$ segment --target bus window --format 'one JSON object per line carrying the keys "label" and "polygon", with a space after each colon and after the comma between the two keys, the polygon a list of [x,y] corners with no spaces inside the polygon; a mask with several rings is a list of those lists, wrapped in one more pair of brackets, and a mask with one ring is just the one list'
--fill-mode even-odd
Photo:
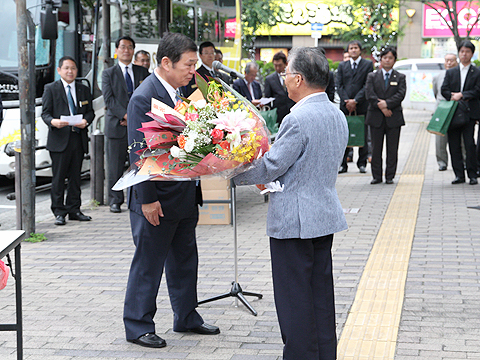
{"label": "bus window", "polygon": [[196,40],[195,33],[195,23],[194,8],[189,6],[172,3],[172,10],[173,14],[172,21],[169,25],[169,31],[174,32],[181,33],[189,37],[194,40]]}
{"label": "bus window", "polygon": [[202,8],[197,8],[198,14],[198,37],[197,41],[202,42],[204,41],[217,42],[219,41],[219,34],[220,28],[218,20],[218,14],[216,11],[206,10]]}
{"label": "bus window", "polygon": [[158,38],[158,20],[156,14],[157,4],[157,0],[138,0],[136,1],[130,1],[126,2],[126,6],[123,11],[123,15],[125,20],[125,34],[135,38],[141,39]]}

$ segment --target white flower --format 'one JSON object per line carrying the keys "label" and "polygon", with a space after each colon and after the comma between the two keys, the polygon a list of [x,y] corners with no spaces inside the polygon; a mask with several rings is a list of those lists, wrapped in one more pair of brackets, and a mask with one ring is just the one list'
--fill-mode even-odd
{"label": "white flower", "polygon": [[197,109],[201,109],[205,107],[207,104],[206,100],[205,99],[201,99],[193,103],[194,105]]}
{"label": "white flower", "polygon": [[227,134],[226,139],[227,140],[231,143],[233,149],[234,148],[241,144],[241,136],[239,132],[234,132],[236,133],[231,133]]}
{"label": "white flower", "polygon": [[170,149],[170,151],[171,155],[175,158],[177,158],[181,160],[185,160],[186,158],[186,152],[178,147],[176,146],[172,146]]}
{"label": "white flower", "polygon": [[198,136],[194,133],[191,133],[187,138],[184,148],[184,149],[187,153],[191,153],[193,151],[195,144],[195,140],[197,137]]}

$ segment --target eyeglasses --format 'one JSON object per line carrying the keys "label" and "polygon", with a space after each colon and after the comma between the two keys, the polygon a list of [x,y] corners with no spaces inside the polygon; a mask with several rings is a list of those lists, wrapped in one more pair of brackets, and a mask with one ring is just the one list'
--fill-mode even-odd
{"label": "eyeglasses", "polygon": [[278,74],[283,78],[284,79],[285,79],[287,75],[301,75],[301,73],[297,72],[292,72],[286,73],[288,72],[283,72]]}
{"label": "eyeglasses", "polygon": [[120,45],[119,48],[121,50],[134,50],[134,47],[130,45],[131,46]]}
{"label": "eyeglasses", "polygon": [[203,52],[202,55],[213,56],[216,54],[213,52]]}

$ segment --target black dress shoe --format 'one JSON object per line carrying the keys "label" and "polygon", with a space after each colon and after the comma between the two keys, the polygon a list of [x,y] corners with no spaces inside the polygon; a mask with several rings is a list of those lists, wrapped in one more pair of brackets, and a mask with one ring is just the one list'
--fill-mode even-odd
{"label": "black dress shoe", "polygon": [[346,173],[348,169],[347,167],[341,166],[338,172],[339,174],[344,173]]}
{"label": "black dress shoe", "polygon": [[366,167],[364,166],[360,166],[359,169],[360,173],[366,173]]}
{"label": "black dress shoe", "polygon": [[57,215],[55,219],[55,220],[54,224],[57,225],[65,225],[66,223],[65,216],[59,215]]}
{"label": "black dress shoe", "polygon": [[121,213],[121,209],[120,204],[113,204],[111,205],[110,206],[110,212],[115,213]]}
{"label": "black dress shoe", "polygon": [[71,220],[86,221],[90,221],[92,218],[89,216],[85,215],[80,211],[79,211],[75,213],[70,213],[69,215],[69,219]]}
{"label": "black dress shoe", "polygon": [[386,182],[386,184],[393,184],[394,183],[393,179],[387,179]]}
{"label": "black dress shoe", "polygon": [[157,335],[153,333],[153,334],[148,333],[141,336],[137,339],[129,340],[128,338],[127,341],[137,344],[141,346],[153,348],[162,348],[166,346],[166,341]]}
{"label": "black dress shoe", "polygon": [[370,184],[371,184],[373,185],[382,183],[382,180],[380,179],[373,179]]}
{"label": "black dress shoe", "polygon": [[456,177],[452,182],[452,184],[458,184],[465,183],[465,179],[464,178],[460,178]]}
{"label": "black dress shoe", "polygon": [[196,328],[190,329],[186,331],[192,332],[197,334],[206,335],[215,335],[220,333],[220,329],[217,326],[211,325],[204,323]]}
{"label": "black dress shoe", "polygon": [[447,170],[447,166],[443,165],[444,166],[439,166],[439,171],[446,171]]}
{"label": "black dress shoe", "polygon": [[478,184],[478,180],[475,178],[471,178],[469,182],[470,185],[474,185]]}

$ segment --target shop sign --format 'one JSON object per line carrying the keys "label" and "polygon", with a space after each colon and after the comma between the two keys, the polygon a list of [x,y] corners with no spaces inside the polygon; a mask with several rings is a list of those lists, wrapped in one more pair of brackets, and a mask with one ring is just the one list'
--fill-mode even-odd
{"label": "shop sign", "polygon": [[[423,4],[423,17],[422,36],[425,38],[429,38],[452,37],[452,32],[444,19],[449,18],[448,10],[444,8],[444,2],[439,2],[437,3],[432,3],[433,9],[429,6]],[[470,29],[474,23],[475,24],[470,34],[470,37],[480,36],[480,24],[476,22],[479,15],[479,6],[475,3],[467,1],[457,1],[456,5],[458,16],[458,23],[459,35],[464,38],[467,34],[467,29]],[[451,20],[447,21],[451,26]],[[439,13],[434,9],[438,9]]]}

